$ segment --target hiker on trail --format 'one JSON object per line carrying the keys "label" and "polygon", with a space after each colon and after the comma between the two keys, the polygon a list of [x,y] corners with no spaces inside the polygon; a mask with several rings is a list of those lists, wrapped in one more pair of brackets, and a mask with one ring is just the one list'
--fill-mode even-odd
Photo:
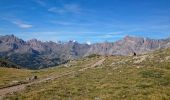
{"label": "hiker on trail", "polygon": [[135,51],[133,55],[136,56],[137,54],[136,55]]}
{"label": "hiker on trail", "polygon": [[38,77],[37,76],[33,76],[25,79],[28,81],[32,81],[38,79]]}

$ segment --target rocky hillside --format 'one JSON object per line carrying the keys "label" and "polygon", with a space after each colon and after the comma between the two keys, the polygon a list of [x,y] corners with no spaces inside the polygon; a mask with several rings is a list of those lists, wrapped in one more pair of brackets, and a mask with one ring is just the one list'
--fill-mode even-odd
{"label": "rocky hillside", "polygon": [[0,56],[19,65],[24,66],[31,69],[36,69],[48,67],[58,65],[66,62],[71,59],[74,59],[79,58],[93,54],[108,55],[127,55],[131,54],[135,52],[138,54],[147,52],[152,51],[157,49],[170,47],[170,37],[169,39],[165,39],[157,40],[146,38],[133,37],[127,36],[121,40],[112,43],[108,42],[92,44],[92,45],[85,44],[81,44],[77,42],[73,41],[65,42],[64,43],[60,42],[56,43],[51,41],[47,42],[43,42],[36,39],[28,40],[30,41],[25,41],[16,37],[13,35],[7,35],[5,36],[1,36],[0,39]]}
{"label": "rocky hillside", "polygon": [[117,41],[113,43],[109,43],[107,42],[103,43],[99,43],[92,45],[89,51],[88,50],[88,54],[92,54],[96,53],[94,54],[107,55],[128,55],[134,53],[132,52],[136,52],[138,54],[144,53],[158,49],[165,48],[166,48],[170,47],[170,39],[161,39],[159,40],[146,38],[136,37],[127,36],[121,40]]}
{"label": "rocky hillside", "polygon": [[44,68],[46,67],[58,65],[66,62],[71,59],[79,58],[84,56],[89,48],[90,48],[90,46],[86,44],[80,44],[77,42],[70,41],[65,43],[56,43],[51,41],[49,42],[42,42],[35,39],[29,40],[30,41],[25,41],[16,37],[13,35],[7,35],[5,36],[1,36],[0,39],[0,56],[10,61],[14,62],[19,65],[24,66],[27,68],[34,69]]}

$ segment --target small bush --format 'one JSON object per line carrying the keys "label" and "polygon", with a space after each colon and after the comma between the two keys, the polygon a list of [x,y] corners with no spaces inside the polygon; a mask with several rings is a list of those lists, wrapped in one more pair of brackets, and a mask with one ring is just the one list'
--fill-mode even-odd
{"label": "small bush", "polygon": [[86,57],[88,57],[89,58],[97,57],[101,56],[96,54],[92,54]]}
{"label": "small bush", "polygon": [[143,78],[161,78],[162,77],[162,73],[156,71],[150,70],[146,70],[148,71],[143,71],[139,73],[141,74]]}
{"label": "small bush", "polygon": [[135,86],[143,89],[148,88],[153,86],[151,84],[141,83]]}

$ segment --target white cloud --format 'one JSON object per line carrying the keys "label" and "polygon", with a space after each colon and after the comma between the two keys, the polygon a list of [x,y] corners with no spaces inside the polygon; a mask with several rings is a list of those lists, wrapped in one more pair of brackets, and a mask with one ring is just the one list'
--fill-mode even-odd
{"label": "white cloud", "polygon": [[4,20],[16,25],[21,28],[30,28],[34,26],[30,24],[29,24],[26,22],[15,17],[0,17],[0,19]]}
{"label": "white cloud", "polygon": [[50,12],[63,14],[62,13],[68,12],[64,9],[61,9],[56,7],[52,7],[47,10]]}
{"label": "white cloud", "polygon": [[80,9],[79,5],[73,4],[68,4],[64,5],[64,7],[67,11],[75,13],[77,13],[81,10]]}
{"label": "white cloud", "polygon": [[30,24],[28,24],[24,22],[20,21],[16,20],[18,21],[13,21],[11,22],[21,28],[29,28],[34,27]]}
{"label": "white cloud", "polygon": [[82,21],[82,23],[74,21],[63,21],[51,20],[52,21],[48,21],[53,24],[57,24],[66,26],[70,26],[74,25],[75,26],[92,26],[94,24],[92,23],[83,23]]}
{"label": "white cloud", "polygon": [[35,0],[35,2],[42,6],[46,6],[46,3],[44,1],[40,0]]}
{"label": "white cloud", "polygon": [[80,13],[80,9],[81,10],[79,6],[80,5],[74,4],[66,4],[61,7],[52,7],[48,9],[49,12],[58,13],[59,14],[72,13]]}

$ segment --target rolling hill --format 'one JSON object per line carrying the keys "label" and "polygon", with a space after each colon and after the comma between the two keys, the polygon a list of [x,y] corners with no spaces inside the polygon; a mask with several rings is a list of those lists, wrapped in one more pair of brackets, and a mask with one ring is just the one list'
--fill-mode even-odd
{"label": "rolling hill", "polygon": [[[106,100],[169,100],[170,98],[170,49],[161,49],[150,53],[133,56],[105,56],[93,55],[83,58],[77,60],[73,60],[65,64],[56,67],[38,70],[29,72],[31,76],[32,75],[37,75],[40,79],[29,82],[24,85],[23,89],[15,91],[13,94],[5,95],[3,99],[18,100],[47,100],[45,99],[54,100],[61,100],[59,99],[66,100],[70,99],[75,100]],[[0,89],[0,93],[3,91],[8,92],[7,89]]]}

